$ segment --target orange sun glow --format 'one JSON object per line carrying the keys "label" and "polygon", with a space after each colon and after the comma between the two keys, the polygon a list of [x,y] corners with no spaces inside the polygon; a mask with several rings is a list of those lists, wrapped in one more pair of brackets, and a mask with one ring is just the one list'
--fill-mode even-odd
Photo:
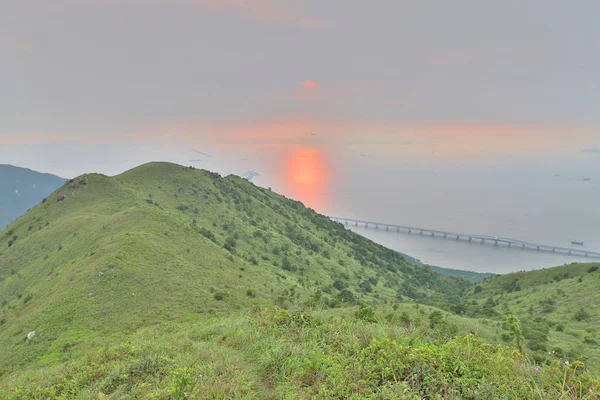
{"label": "orange sun glow", "polygon": [[285,168],[286,180],[291,189],[291,195],[296,199],[301,201],[307,206],[321,211],[324,204],[325,191],[328,179],[328,170],[325,158],[320,150],[312,148],[301,148],[293,151],[287,156],[285,162],[286,166]]}

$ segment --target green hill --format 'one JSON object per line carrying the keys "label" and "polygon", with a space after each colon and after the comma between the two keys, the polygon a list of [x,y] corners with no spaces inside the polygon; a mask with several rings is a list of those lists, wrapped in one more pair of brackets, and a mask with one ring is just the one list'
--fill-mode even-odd
{"label": "green hill", "polygon": [[490,318],[473,318],[449,313],[462,310],[464,294],[473,287],[467,281],[434,273],[429,266],[412,266],[400,254],[369,241],[296,202],[232,176],[224,178],[210,172],[164,163],[151,163],[114,177],[90,174],[71,180],[0,233],[0,398],[411,398],[445,392],[445,398],[509,395],[513,398],[552,396],[580,397],[576,387],[595,390],[597,383],[577,364],[567,368],[549,364],[534,374],[534,366],[511,347],[484,344],[480,337],[493,343],[502,323]]}
{"label": "green hill", "polygon": [[[523,333],[527,347],[533,351],[538,362],[546,362],[557,359],[583,359],[597,371],[600,370],[600,339],[598,339],[598,328],[600,324],[600,262],[586,264],[572,264],[551,268],[525,272],[518,272],[486,279],[468,292],[468,315],[502,318],[505,314],[510,313],[517,315],[523,323]],[[509,340],[505,332],[504,339]]]}
{"label": "green hill", "polygon": [[49,174],[45,174],[33,171],[28,169],[16,167],[11,165],[0,165],[0,229],[2,229],[55,190],[65,183],[65,179]]}

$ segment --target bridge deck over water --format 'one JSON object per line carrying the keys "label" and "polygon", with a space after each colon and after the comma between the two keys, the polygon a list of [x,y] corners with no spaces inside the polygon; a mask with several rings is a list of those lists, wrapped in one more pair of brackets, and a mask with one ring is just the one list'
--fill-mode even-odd
{"label": "bridge deck over water", "polygon": [[496,246],[502,244],[511,247],[541,251],[585,257],[594,258],[600,258],[600,252],[588,250],[584,248],[571,248],[540,244],[502,237],[487,235],[481,235],[420,228],[401,225],[339,217],[330,216],[329,218],[337,222],[342,222],[346,224],[353,224],[356,226],[363,225],[367,228],[372,225],[377,229],[393,230],[406,232],[410,234],[415,233],[421,235],[425,235],[439,237],[447,239],[461,240],[470,242],[479,241],[483,244],[488,243],[492,243]]}

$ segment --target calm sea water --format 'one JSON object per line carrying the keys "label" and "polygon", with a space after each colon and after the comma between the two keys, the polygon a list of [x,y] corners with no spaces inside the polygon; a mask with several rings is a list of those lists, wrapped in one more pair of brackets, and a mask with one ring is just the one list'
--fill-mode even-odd
{"label": "calm sea water", "polygon": [[[335,186],[330,212],[334,215],[449,231],[500,236],[538,243],[566,247],[581,247],[572,245],[570,241],[585,241],[583,248],[600,251],[600,172],[595,165],[577,167],[535,166],[510,167],[506,166],[483,167],[414,166],[378,168],[374,165],[352,171],[352,179],[346,179]],[[585,258],[462,242],[373,229],[348,227],[356,232],[384,245],[415,257],[426,263],[451,268],[500,273],[549,267],[576,261],[586,261]]]}

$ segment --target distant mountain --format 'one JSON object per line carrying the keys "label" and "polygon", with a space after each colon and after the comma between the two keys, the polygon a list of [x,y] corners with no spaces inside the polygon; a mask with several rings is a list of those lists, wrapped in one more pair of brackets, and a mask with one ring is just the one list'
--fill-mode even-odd
{"label": "distant mountain", "polygon": [[8,165],[0,165],[0,229],[2,229],[29,209],[41,201],[51,193],[65,183],[66,180],[57,176],[49,174],[41,173],[29,169]]}

